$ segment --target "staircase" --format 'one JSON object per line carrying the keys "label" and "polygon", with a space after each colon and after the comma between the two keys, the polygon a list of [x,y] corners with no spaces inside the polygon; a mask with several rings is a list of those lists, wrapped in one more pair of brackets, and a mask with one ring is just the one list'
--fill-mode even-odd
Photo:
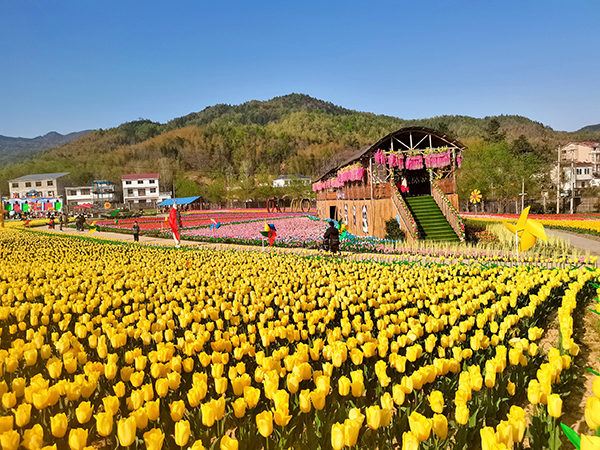
{"label": "staircase", "polygon": [[435,201],[432,196],[420,196],[416,197],[405,197],[404,199],[413,216],[418,228],[420,239],[440,241],[459,241],[459,238],[450,225]]}

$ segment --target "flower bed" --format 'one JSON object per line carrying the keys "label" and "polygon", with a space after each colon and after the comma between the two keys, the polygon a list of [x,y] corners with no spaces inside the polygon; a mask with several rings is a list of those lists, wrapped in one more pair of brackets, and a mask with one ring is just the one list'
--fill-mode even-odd
{"label": "flower bed", "polygon": [[[561,398],[575,383],[571,370],[580,349],[573,336],[573,312],[593,293],[588,282],[598,276],[598,270],[465,265],[378,264],[303,257],[289,254],[169,248],[103,243],[91,240],[9,228],[0,230],[3,264],[0,270],[1,388],[0,437],[3,448],[39,448],[46,445],[80,450],[87,446],[146,448],[282,448],[339,449],[352,446],[363,449],[382,448],[393,441],[411,448],[505,448],[528,437],[531,448],[543,448],[552,437],[561,413]],[[549,315],[557,310],[563,345],[548,351],[539,344]],[[536,405],[537,415],[527,415],[527,404]]]}

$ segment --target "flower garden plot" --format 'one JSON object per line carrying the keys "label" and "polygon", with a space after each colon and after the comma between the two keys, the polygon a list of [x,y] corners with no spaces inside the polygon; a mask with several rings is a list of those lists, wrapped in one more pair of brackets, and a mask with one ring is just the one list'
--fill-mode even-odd
{"label": "flower garden plot", "polygon": [[[360,448],[383,448],[420,443],[420,448],[463,448],[466,442],[520,442],[526,432],[531,442],[549,440],[542,428],[560,410],[555,394],[571,381],[568,370],[579,348],[572,338],[572,314],[579,300],[590,292],[588,281],[596,276],[596,270],[519,268],[454,265],[381,264],[308,258],[287,254],[208,250],[180,250],[123,244],[118,245],[12,229],[0,229],[0,244],[4,259],[0,271],[0,348],[2,404],[0,411],[0,440],[10,445],[25,441],[75,448],[104,442],[106,447],[169,448],[216,445],[222,448],[340,448],[356,444]],[[562,347],[545,352],[537,346],[547,313],[559,308]],[[523,405],[538,402],[539,415],[527,431]]]}
{"label": "flower garden plot", "polygon": [[[213,224],[212,220],[223,223],[240,222],[255,220],[270,219],[284,217],[299,217],[303,213],[269,213],[265,211],[227,210],[208,210],[204,212],[197,211],[182,213],[181,217],[184,228],[193,228],[209,226]],[[157,217],[151,217],[149,218],[126,219],[110,220],[101,220],[97,222],[98,226],[108,230],[130,230],[136,220],[142,231],[158,231],[169,227],[165,225],[165,218]]]}

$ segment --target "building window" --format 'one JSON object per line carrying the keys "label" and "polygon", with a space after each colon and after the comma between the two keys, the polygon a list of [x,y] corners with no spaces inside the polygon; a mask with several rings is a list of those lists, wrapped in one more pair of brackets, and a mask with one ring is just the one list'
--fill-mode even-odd
{"label": "building window", "polygon": [[31,182],[26,182],[25,185],[25,187],[31,187]]}
{"label": "building window", "polygon": [[150,193],[154,194],[155,192],[156,194],[156,188],[151,188],[150,191]]}
{"label": "building window", "polygon": [[42,186],[42,182],[41,181],[37,181],[36,183],[36,187],[40,187]]}
{"label": "building window", "polygon": [[47,182],[47,186],[53,186],[53,180],[48,180]]}
{"label": "building window", "polygon": [[81,191],[81,195],[90,195],[91,190],[89,189],[82,189]]}
{"label": "building window", "polygon": [[131,185],[132,182],[129,180],[124,183],[127,185]]}
{"label": "building window", "polygon": [[77,195],[77,191],[69,190],[68,192],[67,190],[67,195],[71,196],[75,196]]}
{"label": "building window", "polygon": [[54,192],[52,191],[48,191],[48,197],[52,197],[54,196]]}
{"label": "building window", "polygon": [[137,180],[138,185],[139,184],[143,184],[143,180]]}
{"label": "building window", "polygon": [[134,194],[134,190],[132,189],[128,189],[128,195],[133,196]]}
{"label": "building window", "polygon": [[587,176],[590,172],[590,169],[588,168],[585,169],[585,173]]}
{"label": "building window", "polygon": [[12,188],[18,188],[19,186],[19,184],[17,183],[12,183]]}
{"label": "building window", "polygon": [[139,189],[138,192],[138,196],[145,196],[145,189]]}
{"label": "building window", "polygon": [[154,179],[150,179],[152,180],[149,180],[150,185],[151,184],[155,184],[156,180]]}

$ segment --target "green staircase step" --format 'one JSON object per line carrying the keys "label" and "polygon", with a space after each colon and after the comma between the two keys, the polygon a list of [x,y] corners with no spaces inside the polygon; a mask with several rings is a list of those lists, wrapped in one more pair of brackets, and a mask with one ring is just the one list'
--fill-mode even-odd
{"label": "green staircase step", "polygon": [[420,238],[422,239],[438,241],[459,241],[458,237],[435,202],[432,196],[421,196],[417,197],[411,197],[403,198],[412,214],[417,226]]}

